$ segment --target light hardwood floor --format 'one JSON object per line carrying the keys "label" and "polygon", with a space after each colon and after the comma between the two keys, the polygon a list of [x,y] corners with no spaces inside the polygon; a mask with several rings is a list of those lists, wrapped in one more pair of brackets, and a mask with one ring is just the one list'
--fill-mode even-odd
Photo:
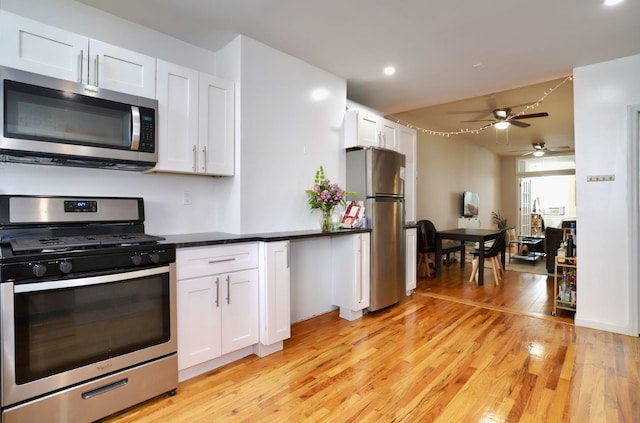
{"label": "light hardwood floor", "polygon": [[292,325],[292,339],[286,341],[284,350],[262,359],[252,356],[180,384],[175,397],[159,397],[103,421],[106,422],[477,422],[640,422],[640,338],[575,327],[568,311],[551,318],[546,299],[550,290],[547,277],[507,271],[503,284],[495,288],[490,269],[485,275],[485,286],[478,288],[467,282],[471,266],[462,271],[456,266],[448,266],[440,278],[420,279],[417,291],[400,304],[351,322],[340,319],[335,311]]}

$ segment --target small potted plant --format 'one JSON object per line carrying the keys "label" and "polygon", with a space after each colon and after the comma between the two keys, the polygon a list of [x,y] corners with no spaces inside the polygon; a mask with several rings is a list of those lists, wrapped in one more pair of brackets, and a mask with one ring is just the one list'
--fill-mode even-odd
{"label": "small potted plant", "polygon": [[492,214],[492,222],[496,225],[499,230],[507,229],[507,219],[505,216],[501,215],[499,210],[497,211],[492,211],[491,216]]}
{"label": "small potted plant", "polygon": [[510,253],[516,253],[517,248],[515,245],[511,245],[509,241],[515,241],[516,237],[515,228],[509,228],[507,222],[507,218],[501,214],[499,210],[492,213],[492,224],[493,222],[500,231],[506,229],[507,231],[506,237],[505,241],[511,250]]}

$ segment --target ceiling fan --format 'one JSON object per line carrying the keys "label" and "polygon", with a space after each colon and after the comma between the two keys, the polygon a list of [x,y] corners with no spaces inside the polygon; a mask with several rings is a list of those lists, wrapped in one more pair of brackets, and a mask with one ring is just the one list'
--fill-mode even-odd
{"label": "ceiling fan", "polygon": [[570,146],[550,147],[549,148],[545,146],[545,142],[533,142],[532,145],[533,150],[529,150],[511,151],[514,152],[518,152],[527,151],[521,156],[533,155],[536,157],[541,157],[547,152],[553,152],[565,150],[570,150],[571,148]]}
{"label": "ceiling fan", "polygon": [[512,124],[519,127],[524,128],[528,127],[531,125],[519,120],[525,119],[550,116],[547,112],[542,112],[530,114],[515,115],[511,114],[512,110],[511,108],[493,109],[494,120],[475,120],[461,121],[464,122],[491,122],[483,127],[493,126],[497,129],[504,129]]}

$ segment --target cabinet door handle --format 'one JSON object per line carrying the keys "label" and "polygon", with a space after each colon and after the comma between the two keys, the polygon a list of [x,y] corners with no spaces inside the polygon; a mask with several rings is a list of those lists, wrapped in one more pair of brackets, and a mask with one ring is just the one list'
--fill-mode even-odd
{"label": "cabinet door handle", "polygon": [[287,241],[285,245],[286,253],[286,268],[289,268],[290,266],[290,245],[288,241]]}
{"label": "cabinet door handle", "polygon": [[359,302],[361,303],[364,301],[363,296],[363,276],[362,272],[363,268],[362,264],[363,256],[363,252],[362,254],[363,248],[363,238],[359,236],[359,254],[358,261],[359,275],[360,295]]}
{"label": "cabinet door handle", "polygon": [[83,61],[84,51],[82,48],[80,51],[80,55],[79,74],[79,83],[82,83],[83,75]]}
{"label": "cabinet door handle", "polygon": [[203,155],[203,160],[202,171],[205,172],[206,172],[207,168],[206,169],[207,163],[207,147],[205,146],[204,145],[202,149]]}
{"label": "cabinet door handle", "polygon": [[230,304],[230,276],[228,275],[226,276],[227,286],[227,304]]}
{"label": "cabinet door handle", "polygon": [[194,172],[197,171],[197,150],[196,145],[193,145],[193,150],[192,148],[193,154],[193,164],[192,168]]}
{"label": "cabinet door handle", "polygon": [[234,257],[230,257],[232,258],[216,259],[210,260],[209,259],[208,264],[212,264],[224,262],[234,261],[237,259]]}
{"label": "cabinet door handle", "polygon": [[95,64],[96,62],[95,71],[95,86],[98,87],[99,85],[99,55],[96,55],[96,59]]}
{"label": "cabinet door handle", "polygon": [[216,307],[219,307],[220,291],[219,277],[216,277],[216,302],[215,300]]}

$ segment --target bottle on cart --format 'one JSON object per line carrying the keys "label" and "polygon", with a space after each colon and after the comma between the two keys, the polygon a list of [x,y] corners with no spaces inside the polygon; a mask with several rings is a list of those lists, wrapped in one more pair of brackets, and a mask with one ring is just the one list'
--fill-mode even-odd
{"label": "bottle on cart", "polygon": [[564,301],[568,290],[567,279],[567,275],[566,271],[563,271],[563,273],[561,281],[559,288],[558,298],[560,301]]}
{"label": "bottle on cart", "polygon": [[575,223],[570,223],[570,233],[572,237],[574,245],[574,249],[577,245],[577,235],[576,230]]}
{"label": "bottle on cart", "polygon": [[575,257],[575,245],[573,239],[573,237],[570,233],[567,238],[566,245],[567,243],[566,250],[567,257]]}

